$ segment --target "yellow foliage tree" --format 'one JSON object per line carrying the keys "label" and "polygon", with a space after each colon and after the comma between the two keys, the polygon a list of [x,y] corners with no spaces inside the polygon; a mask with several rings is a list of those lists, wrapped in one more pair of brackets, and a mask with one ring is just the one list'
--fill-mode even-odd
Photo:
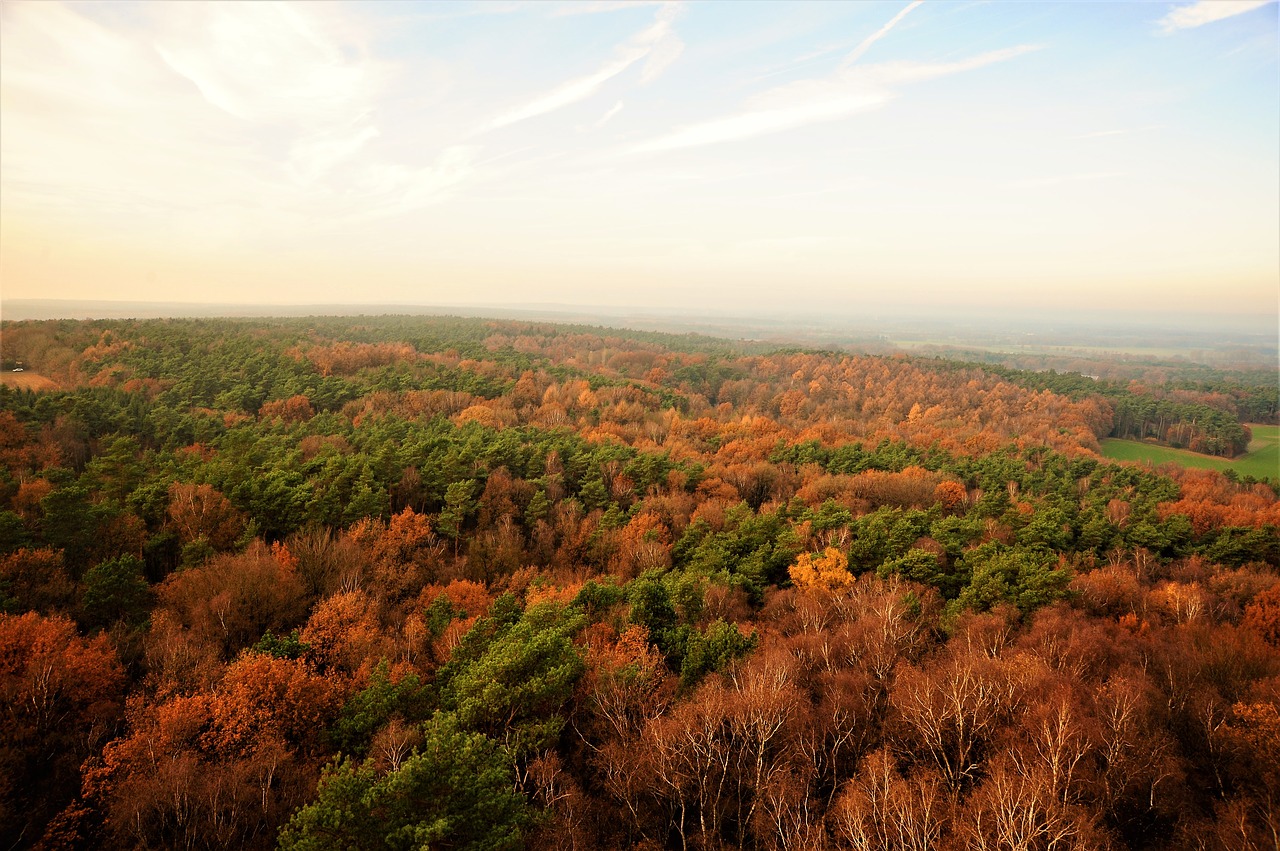
{"label": "yellow foliage tree", "polygon": [[832,593],[843,591],[852,586],[854,578],[848,569],[848,558],[835,547],[827,547],[821,555],[806,553],[800,555],[788,571],[795,588],[804,591],[821,591]]}

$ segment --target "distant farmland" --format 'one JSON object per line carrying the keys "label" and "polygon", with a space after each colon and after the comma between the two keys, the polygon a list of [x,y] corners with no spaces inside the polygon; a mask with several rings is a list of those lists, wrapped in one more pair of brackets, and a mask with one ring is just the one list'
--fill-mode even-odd
{"label": "distant farmland", "polygon": [[51,379],[33,372],[16,372],[6,371],[0,373],[0,384],[16,389],[26,389],[36,391],[58,390],[59,386]]}
{"label": "distant farmland", "polygon": [[1108,438],[1101,441],[1102,455],[1113,460],[1147,462],[1154,464],[1175,463],[1183,466],[1224,471],[1231,468],[1241,475],[1260,477],[1280,478],[1280,426],[1266,425],[1250,425],[1253,437],[1249,445],[1249,452],[1238,458],[1229,460],[1178,449],[1138,441]]}

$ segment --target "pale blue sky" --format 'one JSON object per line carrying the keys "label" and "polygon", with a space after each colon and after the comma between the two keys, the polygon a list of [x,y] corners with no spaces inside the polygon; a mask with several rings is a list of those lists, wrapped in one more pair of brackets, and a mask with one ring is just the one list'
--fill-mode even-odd
{"label": "pale blue sky", "polygon": [[289,303],[557,303],[847,311],[956,305],[1048,310],[1105,304],[1148,311],[1275,314],[1280,286],[1280,94],[1276,2],[1084,3],[989,2],[653,3],[68,4],[4,2],[0,8],[0,283],[4,296]]}

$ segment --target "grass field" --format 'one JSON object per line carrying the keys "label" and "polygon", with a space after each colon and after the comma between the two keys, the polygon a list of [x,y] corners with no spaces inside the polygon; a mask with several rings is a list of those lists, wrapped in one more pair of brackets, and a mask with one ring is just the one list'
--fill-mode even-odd
{"label": "grass field", "polygon": [[59,389],[57,384],[47,377],[31,372],[14,372],[6,371],[0,373],[0,384],[17,389],[28,389],[36,391],[54,390]]}
{"label": "grass field", "polygon": [[1262,425],[1249,425],[1253,435],[1246,454],[1235,459],[1229,460],[1178,449],[1136,441],[1108,438],[1100,441],[1103,455],[1114,460],[1131,461],[1145,461],[1155,464],[1172,462],[1183,466],[1223,471],[1232,468],[1239,474],[1260,477],[1280,478],[1280,426]]}

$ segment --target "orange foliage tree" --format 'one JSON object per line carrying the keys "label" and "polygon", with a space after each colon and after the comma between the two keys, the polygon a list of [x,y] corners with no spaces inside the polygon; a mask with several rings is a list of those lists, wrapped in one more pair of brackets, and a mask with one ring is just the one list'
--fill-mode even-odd
{"label": "orange foliage tree", "polygon": [[853,584],[854,578],[848,569],[848,557],[834,547],[827,547],[819,557],[809,553],[802,553],[789,569],[790,578],[797,589],[809,592],[824,592],[830,594],[837,594],[848,590]]}
{"label": "orange foliage tree", "polygon": [[243,530],[243,520],[240,514],[225,496],[208,484],[191,484],[176,482],[169,488],[170,500],[167,513],[184,543],[204,538],[216,550],[225,550],[231,548]]}
{"label": "orange foliage tree", "polygon": [[103,831],[112,844],[146,847],[208,847],[273,848],[278,828],[312,792],[326,755],[322,732],[335,718],[345,693],[342,682],[319,674],[307,662],[248,653],[229,665],[215,689],[152,704],[138,703],[131,709],[129,734],[108,744],[101,757],[85,774],[84,797],[103,816]]}
{"label": "orange foliage tree", "polygon": [[124,675],[115,652],[105,635],[87,640],[77,636],[74,623],[65,617],[46,618],[33,612],[18,616],[0,615],[0,751],[0,833],[21,845],[35,842],[42,827],[77,791],[81,761],[97,750],[113,728],[121,710]]}

